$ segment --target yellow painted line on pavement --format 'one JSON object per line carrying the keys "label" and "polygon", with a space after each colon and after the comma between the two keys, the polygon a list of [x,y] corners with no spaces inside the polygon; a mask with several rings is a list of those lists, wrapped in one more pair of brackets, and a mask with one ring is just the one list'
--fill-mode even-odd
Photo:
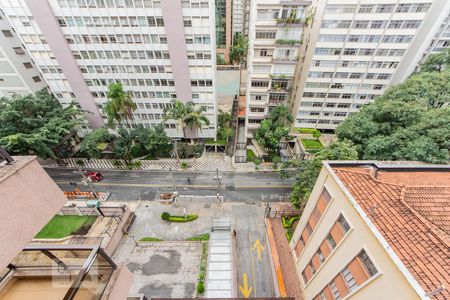
{"label": "yellow painted line on pavement", "polygon": [[252,271],[252,275],[254,287],[254,295],[256,298],[256,286],[255,271],[254,266],[253,253],[253,249],[251,247],[252,243],[251,234],[249,231],[248,238],[249,236],[250,247],[251,261]]}
{"label": "yellow painted line on pavement", "polygon": [[263,247],[259,239],[257,239],[254,244],[252,249],[257,252],[258,258],[258,259],[261,263],[262,259],[262,252],[264,249],[264,245]]}
{"label": "yellow painted line on pavement", "polygon": [[244,298],[249,298],[250,295],[252,291],[252,287],[249,287],[248,284],[248,278],[247,273],[243,273],[243,285],[241,285],[239,286],[239,290],[240,290]]}
{"label": "yellow painted line on pavement", "polygon": [[[96,182],[91,185],[98,186],[113,186],[136,187],[148,187],[171,188],[174,186],[171,184],[149,184],[127,183],[116,183]],[[292,186],[286,185],[266,185],[262,186],[248,185],[238,185],[233,187],[236,189],[254,188],[265,189],[274,189],[289,188]],[[216,189],[218,185],[176,185],[177,188],[212,188]],[[71,182],[65,181],[55,181],[55,183],[60,184],[68,184]]]}

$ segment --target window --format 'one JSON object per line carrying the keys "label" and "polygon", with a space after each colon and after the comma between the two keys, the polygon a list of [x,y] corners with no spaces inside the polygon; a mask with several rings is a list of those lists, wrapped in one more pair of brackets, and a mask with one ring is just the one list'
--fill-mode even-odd
{"label": "window", "polygon": [[360,5],[359,12],[360,13],[371,13],[374,7],[374,5]]}
{"label": "window", "polygon": [[14,47],[13,50],[14,50],[16,54],[21,55],[25,54],[25,51],[20,47]]}
{"label": "window", "polygon": [[349,231],[350,227],[346,220],[345,219],[342,214],[341,214],[338,219],[338,222],[344,233],[344,234]]}
{"label": "window", "polygon": [[313,231],[313,230],[309,223],[306,225],[306,229],[309,235],[311,235]]}
{"label": "window", "polygon": [[265,108],[263,107],[250,107],[250,111],[252,112],[256,112],[260,113],[265,111]]}
{"label": "window", "polygon": [[23,63],[23,64],[26,69],[30,69],[34,67],[33,66],[30,62],[27,62]]}
{"label": "window", "polygon": [[32,77],[33,81],[36,82],[36,83],[41,81],[41,80],[39,76],[36,76]]}
{"label": "window", "polygon": [[13,37],[13,35],[11,31],[9,30],[2,30],[3,35],[6,37]]}
{"label": "window", "polygon": [[358,255],[358,256],[361,260],[367,272],[372,276],[378,273],[377,269],[376,268],[373,263],[364,250],[362,250]]}
{"label": "window", "polygon": [[334,249],[336,247],[336,243],[332,236],[330,235],[332,234],[328,234],[328,237],[327,235],[326,239],[328,242],[331,249]]}
{"label": "window", "polygon": [[347,266],[341,273],[350,291],[352,291],[356,289],[358,285],[357,284],[352,274],[348,268]]}
{"label": "window", "polygon": [[271,31],[257,31],[256,34],[255,38],[258,39],[275,39],[276,33],[277,32]]}
{"label": "window", "polygon": [[316,253],[317,256],[320,262],[323,263],[325,261],[325,257],[322,252],[320,248],[319,248]]}
{"label": "window", "polygon": [[379,5],[378,5],[376,9],[376,13],[388,13],[392,12],[393,8],[394,8],[394,4],[381,4]]}
{"label": "window", "polygon": [[341,299],[339,292],[336,285],[334,281],[332,282],[331,282],[329,286],[332,292],[334,299],[338,300]]}
{"label": "window", "polygon": [[251,86],[254,87],[268,87],[269,85],[269,81],[264,81],[254,80],[251,82]]}

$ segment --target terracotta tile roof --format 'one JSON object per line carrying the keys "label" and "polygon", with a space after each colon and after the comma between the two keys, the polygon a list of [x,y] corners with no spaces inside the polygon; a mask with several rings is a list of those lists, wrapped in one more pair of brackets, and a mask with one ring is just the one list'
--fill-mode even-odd
{"label": "terracotta tile roof", "polygon": [[[443,285],[446,289],[429,297],[438,300],[450,299],[450,240],[449,236],[450,222],[450,181],[447,187],[419,186],[407,186],[395,183],[383,181],[374,178],[372,173],[360,168],[335,166],[333,170],[366,213],[373,223],[426,293],[434,292]],[[426,177],[426,172],[414,172],[414,176]]]}

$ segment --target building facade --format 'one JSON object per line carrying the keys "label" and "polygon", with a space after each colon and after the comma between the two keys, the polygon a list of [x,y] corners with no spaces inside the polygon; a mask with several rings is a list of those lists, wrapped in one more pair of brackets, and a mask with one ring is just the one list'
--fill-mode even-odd
{"label": "building facade", "polygon": [[238,33],[245,35],[243,36],[248,36],[248,25],[250,14],[250,6],[251,0],[232,0],[232,33],[233,37]]}
{"label": "building facade", "polygon": [[295,127],[305,127],[331,130],[336,128],[344,119],[383,93],[389,86],[402,82],[412,73],[430,44],[433,38],[449,14],[450,2],[445,0],[386,0],[363,1],[353,0],[348,1],[329,0],[314,2],[311,8],[314,12],[314,19],[306,34],[304,53],[300,54],[302,63],[297,72],[292,97],[292,111],[296,118]]}
{"label": "building facade", "polygon": [[296,265],[299,283],[307,300],[364,299],[422,299],[443,300],[450,298],[449,283],[450,278],[448,248],[450,215],[441,208],[450,205],[450,168],[446,166],[425,165],[408,162],[404,164],[384,162],[325,162],[290,243],[293,258]]}
{"label": "building facade", "polygon": [[7,163],[0,152],[0,198],[3,206],[0,211],[1,233],[0,241],[2,245],[0,252],[0,299],[100,299],[107,300],[126,299],[132,284],[132,274],[126,266],[115,264],[99,245],[56,243],[29,243],[38,233],[47,222],[58,213],[67,200],[66,196],[40,165],[34,156],[13,157],[13,163]]}
{"label": "building facade", "polygon": [[262,120],[266,118],[273,106],[288,104],[290,96],[294,83],[296,66],[299,62],[299,57],[303,40],[304,30],[307,13],[307,8],[311,1],[281,1],[255,0],[251,2],[249,29],[249,45],[247,63],[246,112],[246,137],[251,138]]}
{"label": "building facade", "polygon": [[[162,122],[164,108],[170,105],[170,101],[175,98],[183,102],[192,101],[207,108],[205,114],[211,123],[192,135],[203,137],[214,138],[216,132],[215,65],[216,50],[215,41],[215,7],[214,0],[186,1],[135,0],[131,1],[113,0],[78,1],[68,0],[0,0],[0,6],[12,26],[53,92],[60,102],[64,105],[74,101],[83,109],[89,112],[87,117],[92,128],[102,127],[107,120],[103,108],[106,102],[108,85],[115,82],[121,82],[125,90],[130,92],[138,108],[134,113],[134,124],[142,124],[146,127],[153,126]],[[165,126],[170,137],[183,137],[183,131],[175,127],[175,121],[168,121]]]}
{"label": "building facade", "polygon": [[216,30],[217,64],[229,64],[229,57],[230,49],[232,42],[232,0],[216,0],[215,3],[216,16],[215,14]]}
{"label": "building facade", "polygon": [[13,29],[3,13],[0,10],[0,93],[0,97],[10,97],[14,95],[24,95],[38,91],[46,87],[47,85],[34,62],[22,46],[22,42]]}

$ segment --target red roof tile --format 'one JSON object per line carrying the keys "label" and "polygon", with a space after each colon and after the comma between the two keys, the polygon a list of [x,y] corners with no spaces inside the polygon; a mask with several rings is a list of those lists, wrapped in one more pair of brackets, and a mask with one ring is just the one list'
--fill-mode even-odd
{"label": "red roof tile", "polygon": [[[409,173],[402,171],[397,172],[402,184],[396,179],[395,172],[391,171],[389,176],[384,176],[382,180],[373,178],[375,172],[368,172],[369,167],[361,168],[334,166],[334,171],[355,199],[360,205],[373,223],[426,293],[435,291],[444,285],[444,290],[429,298],[439,300],[450,299],[450,250],[450,179],[446,182],[441,181],[437,186],[417,186],[420,178],[411,178],[412,186],[405,185],[408,177],[420,176],[427,185],[430,181],[425,171]],[[448,172],[443,171],[443,178],[449,178]],[[435,173],[429,175],[435,177]],[[441,186],[445,182],[447,186]]]}

